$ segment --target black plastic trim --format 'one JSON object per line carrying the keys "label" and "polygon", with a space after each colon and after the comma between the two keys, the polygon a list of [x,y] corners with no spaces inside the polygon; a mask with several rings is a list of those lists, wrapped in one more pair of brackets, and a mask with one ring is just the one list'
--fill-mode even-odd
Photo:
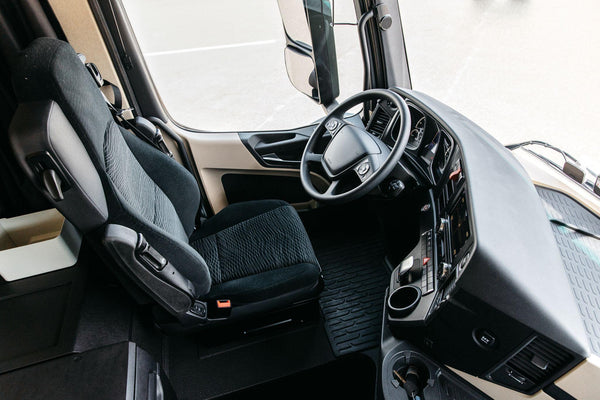
{"label": "black plastic trim", "polygon": [[[244,145],[256,160],[263,166],[269,168],[282,168],[298,170],[300,166],[300,160],[302,156],[302,151],[311,134],[314,131],[315,125],[309,125],[309,126],[288,130],[261,132],[242,132],[238,133],[240,139]],[[280,151],[286,151],[286,148],[295,147],[293,146],[300,145],[300,153],[297,160],[286,160],[264,159],[268,154]]]}
{"label": "black plastic trim", "polygon": [[543,389],[544,392],[556,400],[577,400],[576,398],[572,396],[556,385],[556,384],[552,383]]}

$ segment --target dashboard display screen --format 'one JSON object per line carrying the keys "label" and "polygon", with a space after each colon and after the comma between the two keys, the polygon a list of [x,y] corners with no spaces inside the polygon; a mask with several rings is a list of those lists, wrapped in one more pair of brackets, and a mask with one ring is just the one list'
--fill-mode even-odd
{"label": "dashboard display screen", "polygon": [[468,209],[465,195],[463,192],[450,215],[451,237],[452,253],[453,257],[457,255],[471,236],[470,227],[468,217]]}

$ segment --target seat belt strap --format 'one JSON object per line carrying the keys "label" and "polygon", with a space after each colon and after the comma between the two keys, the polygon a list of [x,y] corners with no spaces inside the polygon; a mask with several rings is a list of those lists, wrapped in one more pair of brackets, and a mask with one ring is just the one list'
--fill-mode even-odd
{"label": "seat belt strap", "polygon": [[101,92],[107,104],[111,104],[111,113],[115,109],[120,111],[120,115],[121,114],[126,111],[131,111],[134,109],[122,110],[122,96],[119,87],[107,80],[103,79],[102,75],[97,67],[94,63],[89,63],[85,61],[85,55],[79,54],[81,60],[99,88],[105,87],[110,87],[113,93],[113,102],[110,102],[106,97],[102,91]]}
{"label": "seat belt strap", "polygon": [[[110,87],[112,91],[113,95],[113,103],[109,103],[114,106],[114,108],[121,111],[121,114],[126,111],[133,111],[133,108],[125,109],[125,111],[122,107],[122,97],[121,92],[118,86],[115,85],[109,81],[104,79],[103,81],[103,85],[100,87]],[[108,102],[108,100],[104,95],[106,101]]]}
{"label": "seat belt strap", "polygon": [[[165,154],[172,158],[173,158],[173,154],[168,147],[165,142],[161,132],[155,125],[144,117],[138,116],[131,120],[124,118],[123,114],[128,111],[133,111],[133,108],[125,109],[119,108],[114,104],[108,101],[105,96],[106,102],[115,120],[123,127],[132,131],[136,135]],[[119,93],[119,88],[111,84],[114,89]]]}
{"label": "seat belt strap", "polygon": [[[134,111],[133,107],[125,109],[122,108],[122,95],[119,87],[107,80],[102,78],[100,71],[94,63],[89,63],[85,62],[85,56],[79,54],[80,58],[97,85],[113,117],[117,123],[127,129],[131,130],[134,134],[170,157],[173,157],[173,154],[167,146],[161,132],[152,122],[140,116],[136,116],[133,121],[124,118],[123,114],[129,111]],[[102,87],[108,87],[112,90],[113,96],[113,102],[109,101],[105,94],[101,90]]]}

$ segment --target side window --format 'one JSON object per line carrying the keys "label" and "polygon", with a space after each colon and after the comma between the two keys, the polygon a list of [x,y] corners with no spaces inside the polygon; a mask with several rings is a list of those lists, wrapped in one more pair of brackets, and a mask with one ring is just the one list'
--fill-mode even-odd
{"label": "side window", "polygon": [[[213,2],[193,0],[162,1],[158,0],[122,0],[155,85],[168,112],[175,121],[190,128],[211,131],[261,131],[293,128],[306,125],[324,116],[322,107],[296,90],[288,80],[284,59],[285,36],[276,0],[235,0],[223,2]],[[357,27],[350,25],[335,25],[335,31],[340,87],[340,101],[362,90],[363,71]],[[335,22],[356,23],[353,0],[338,0],[335,4]]]}

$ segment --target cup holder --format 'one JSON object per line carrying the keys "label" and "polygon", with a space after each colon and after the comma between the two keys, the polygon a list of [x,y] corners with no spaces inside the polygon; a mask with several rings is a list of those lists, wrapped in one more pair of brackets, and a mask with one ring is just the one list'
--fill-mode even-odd
{"label": "cup holder", "polygon": [[390,316],[394,318],[401,318],[407,316],[415,309],[421,298],[422,293],[420,289],[415,286],[407,285],[408,286],[403,286],[397,289],[389,296],[387,304]]}

